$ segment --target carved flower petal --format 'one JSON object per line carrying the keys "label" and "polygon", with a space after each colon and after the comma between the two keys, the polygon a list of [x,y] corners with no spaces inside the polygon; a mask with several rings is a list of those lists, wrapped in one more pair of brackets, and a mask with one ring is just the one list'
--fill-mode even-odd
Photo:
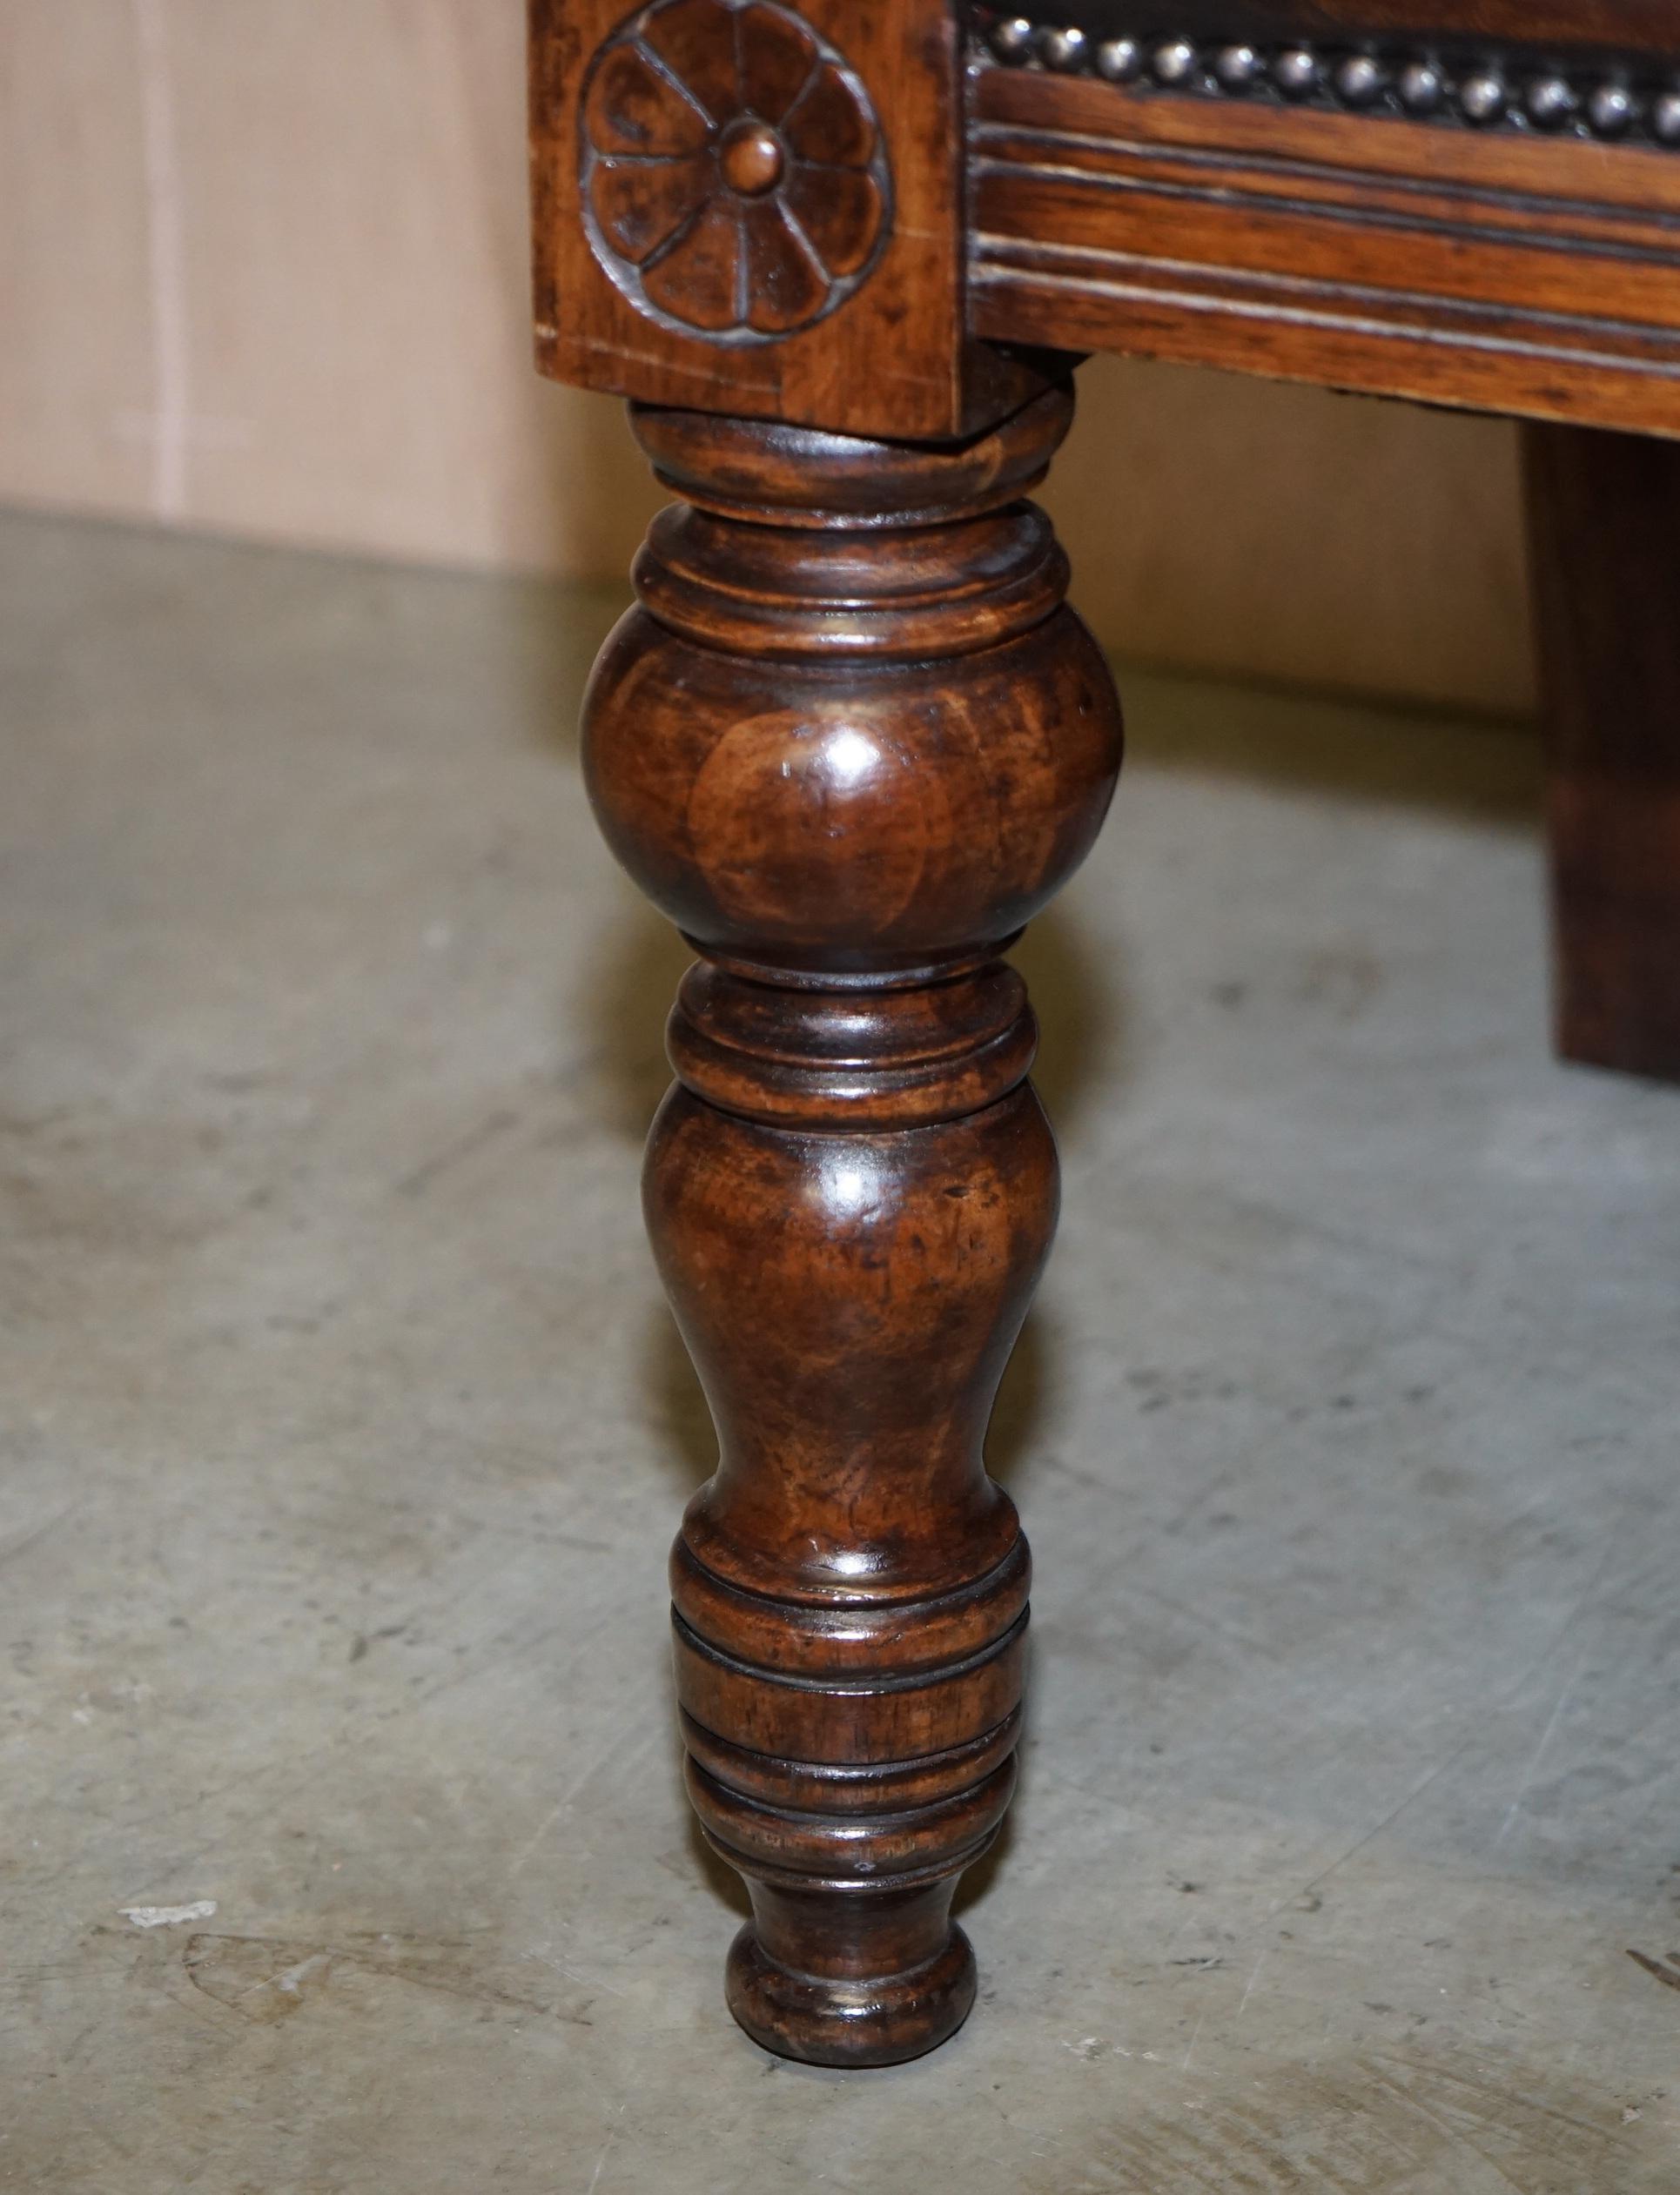
{"label": "carved flower petal", "polygon": [[798,158],[815,163],[855,168],[867,166],[876,150],[877,132],[868,111],[854,85],[831,64],[824,64],[785,119],[782,131]]}
{"label": "carved flower petal", "polygon": [[741,91],[746,108],[766,122],[779,123],[810,80],[817,59],[815,44],[801,25],[781,10],[751,4],[742,10],[737,23],[741,64]]}
{"label": "carved flower petal", "polygon": [[733,205],[722,197],[712,201],[687,231],[644,272],[642,291],[649,302],[684,325],[712,331],[723,331],[738,324],[737,299],[742,244],[740,216]]}
{"label": "carved flower petal", "polygon": [[710,133],[705,117],[636,47],[626,44],[611,49],[595,74],[586,101],[586,127],[590,144],[601,153],[681,157],[698,152],[707,145]]}
{"label": "carved flower petal", "polygon": [[763,200],[749,205],[743,210],[748,258],[749,322],[759,332],[776,333],[803,325],[816,316],[826,301],[830,285],[776,200]]}
{"label": "carved flower petal", "polygon": [[717,185],[716,161],[708,154],[672,161],[640,161],[622,164],[605,160],[597,164],[591,183],[591,202],[603,237],[626,258],[638,265],[677,232]]}
{"label": "carved flower petal", "polygon": [[849,170],[817,169],[795,164],[784,187],[783,199],[832,278],[848,278],[864,265],[880,234],[884,209],[880,191],[870,174]]}
{"label": "carved flower petal", "polygon": [[642,36],[717,124],[724,124],[742,111],[734,11],[721,0],[669,0],[669,4],[653,10],[646,18]]}

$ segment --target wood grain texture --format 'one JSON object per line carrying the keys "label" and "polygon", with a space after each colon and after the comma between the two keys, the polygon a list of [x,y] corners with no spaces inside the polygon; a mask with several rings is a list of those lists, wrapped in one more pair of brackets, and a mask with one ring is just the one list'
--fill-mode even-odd
{"label": "wood grain texture", "polygon": [[[643,400],[776,417],[846,431],[948,437],[1016,406],[1040,379],[965,337],[963,315],[961,84],[958,13],[943,0],[859,10],[844,0],[807,0],[798,17],[756,0],[656,0],[639,12],[618,0],[530,0],[530,121],[538,366],[551,377]],[[789,167],[756,198],[719,178],[732,128],[764,109]],[[788,50],[804,39],[806,77]]]}
{"label": "wood grain texture", "polygon": [[1680,448],[1634,437],[1555,428],[1530,428],[1525,443],[1536,622],[1551,754],[1549,800],[1559,1047],[1567,1058],[1680,1082]]}
{"label": "wood grain texture", "polygon": [[711,1844],[749,1879],[755,1912],[729,1959],[729,2004],[768,2048],[826,2064],[888,2064],[931,2049],[961,2024],[975,1994],[973,1955],[948,1914],[957,1876],[987,1849],[1010,1797],[1018,1729],[1029,1562],[1013,1506],[985,1473],[982,1445],[996,1390],[1050,1245],[1058,1205],[1056,1148],[1027,1077],[1037,1038],[1023,983],[1000,954],[1084,858],[1106,809],[1120,761],[1120,718],[1104,660],[1063,601],[1068,569],[1045,516],[1025,500],[1067,428],[1072,398],[1055,389],[981,439],[948,446],[877,443],[673,410],[640,410],[637,432],[662,480],[684,499],[656,523],[635,571],[640,603],[607,644],[586,704],[586,770],[597,816],[620,862],[704,956],[683,983],[669,1037],[678,1081],[656,1119],[644,1196],[656,1260],[718,1425],[720,1467],[690,1507],[672,1561],[678,1681],[693,1800]]}
{"label": "wood grain texture", "polygon": [[984,335],[1225,366],[1475,408],[1680,433],[1680,160],[1650,151],[1448,132],[1425,124],[1142,94],[1107,84],[989,67],[976,77],[972,108],[971,325]]}

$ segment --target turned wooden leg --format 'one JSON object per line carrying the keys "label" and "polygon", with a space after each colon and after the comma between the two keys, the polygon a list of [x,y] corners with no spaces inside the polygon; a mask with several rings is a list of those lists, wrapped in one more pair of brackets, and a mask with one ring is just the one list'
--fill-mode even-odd
{"label": "turned wooden leg", "polygon": [[1055,387],[985,436],[949,446],[899,445],[643,407],[635,426],[662,480],[686,500],[657,519],[635,573],[640,601],[606,645],[586,706],[590,797],[618,858],[702,954],[682,985],[669,1037],[677,1080],[653,1128],[645,1200],[655,1257],[718,1425],[720,1466],[690,1506],[673,1558],[676,1662],[690,1792],[709,1843],[748,1879],[754,1909],[729,1958],[729,2006],[766,2048],[822,2064],[886,2064],[931,2049],[961,2024],[976,1989],[972,1952],[948,1914],[958,1877],[990,1844],[1010,1798],[1018,1728],[1029,1561],[1013,1505],[985,1474],[981,1447],[995,1393],[1050,1245],[1058,1207],[1055,1144],[1027,1077],[1036,1031],[1020,978],[998,956],[1081,861],[1099,829],[1120,764],[1119,712],[1104,660],[1064,601],[1066,563],[1042,512],[1020,498],[1042,475],[1071,419],[1071,393]]}
{"label": "turned wooden leg", "polygon": [[1560,1050],[1569,1059],[1680,1081],[1680,444],[1607,432],[1538,425],[1525,430],[1532,558],[1544,707],[1550,736],[1549,798]]}

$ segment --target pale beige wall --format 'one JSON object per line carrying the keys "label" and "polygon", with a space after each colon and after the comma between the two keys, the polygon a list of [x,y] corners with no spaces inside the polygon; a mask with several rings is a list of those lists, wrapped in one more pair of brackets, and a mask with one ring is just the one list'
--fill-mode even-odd
{"label": "pale beige wall", "polygon": [[[539,385],[528,363],[522,158],[522,0],[0,0],[0,497],[428,559],[542,567],[590,577],[622,571],[655,499],[612,404]],[[1197,373],[1103,362],[1086,370],[1081,423],[1051,493],[1077,560],[1079,598],[1105,639],[1134,654],[1257,675],[1515,708],[1531,700],[1512,432],[1503,426]]]}

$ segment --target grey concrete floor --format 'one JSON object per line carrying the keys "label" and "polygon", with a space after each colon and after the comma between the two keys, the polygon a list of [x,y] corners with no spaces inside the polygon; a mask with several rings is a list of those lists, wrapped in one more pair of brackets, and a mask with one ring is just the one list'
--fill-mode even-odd
{"label": "grey concrete floor", "polygon": [[570,724],[608,599],[10,517],[0,523],[0,1358],[4,1688],[0,2185],[70,2195],[709,2195],[766,2190],[1590,2195],[1680,2188],[1680,1095],[1556,1066],[1548,1057],[1534,752],[1522,735],[1134,676],[1135,759],[1099,856],[1022,952],[1049,1027],[1045,1088],[1063,1129],[1069,1191],[1060,1249],[993,1434],[1038,1554],[1032,1738],[1007,1843],[964,1895],[984,1996],[946,2051],[890,2074],[829,2075],[772,2062],[732,2028],[720,1991],[739,1897],[701,1856],[679,1796],[665,1655],[663,1553],[709,1436],[638,1232],[637,1143],[663,1082],[660,1026],[682,952],[608,865],[581,798]]}

